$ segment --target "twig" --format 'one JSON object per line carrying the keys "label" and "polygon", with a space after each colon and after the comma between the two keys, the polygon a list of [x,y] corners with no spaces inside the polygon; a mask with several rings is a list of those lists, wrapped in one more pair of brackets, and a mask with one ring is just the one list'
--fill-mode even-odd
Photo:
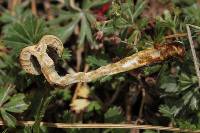
{"label": "twig", "polygon": [[125,84],[121,85],[120,85],[112,96],[111,99],[106,105],[108,107],[115,101],[119,94],[119,93],[125,85]]}
{"label": "twig", "polygon": [[[73,102],[77,97],[78,92],[80,88],[83,84],[82,82],[80,83],[78,83],[73,96],[72,101]],[[89,69],[89,65],[86,64],[84,70],[84,72],[87,72]]]}
{"label": "twig", "polygon": [[74,96],[73,94],[72,102],[77,98],[77,94],[79,89],[82,85],[82,83],[78,83],[75,89]]}
{"label": "twig", "polygon": [[139,111],[139,116],[138,114],[139,119],[141,119],[143,115],[143,110],[145,101],[146,93],[144,88],[140,89],[142,90],[142,99]]}
{"label": "twig", "polygon": [[0,46],[0,53],[8,53],[9,51],[7,48],[3,47]]}
{"label": "twig", "polygon": [[126,121],[130,123],[132,118],[132,107],[136,102],[138,98],[139,93],[140,95],[141,89],[139,86],[140,85],[135,85],[133,84],[129,86],[129,88],[126,98]]}
{"label": "twig", "polygon": [[31,9],[33,14],[36,15],[37,15],[37,11],[36,2],[35,0],[31,0]]}
{"label": "twig", "polygon": [[12,15],[15,15],[15,10],[14,10],[16,6],[17,5],[21,3],[21,0],[9,0],[8,3],[8,8],[11,12]]}
{"label": "twig", "polygon": [[145,89],[143,83],[141,79],[141,75],[140,73],[137,77],[139,81],[140,89],[140,90],[142,94],[142,98],[140,107],[138,116],[138,120],[140,120],[142,117],[143,113],[143,109],[145,101],[146,95]]}
{"label": "twig", "polygon": [[[177,34],[168,35],[164,37],[165,39],[178,38],[183,37],[187,37],[187,33],[175,33]],[[200,32],[197,32],[198,35],[200,35]]]}
{"label": "twig", "polygon": [[[196,130],[192,131],[191,129],[183,129],[172,127],[157,126],[149,125],[143,125],[127,124],[119,124],[103,123],[88,124],[72,123],[56,123],[46,122],[42,122],[41,121],[40,126],[43,126],[55,128],[112,128],[131,129],[150,129],[155,130],[172,131],[184,132],[189,133],[187,132],[194,133],[199,133],[200,131],[200,130]],[[17,121],[17,126],[32,126],[35,122],[36,121]],[[4,125],[6,124],[2,121],[0,121],[0,126]]]}
{"label": "twig", "polygon": [[77,59],[76,70],[79,71],[80,71],[80,69],[82,61],[82,54],[84,51],[84,47],[78,47],[77,51],[76,52],[76,61]]}
{"label": "twig", "polygon": [[177,34],[168,35],[163,38],[168,39],[180,37],[186,37],[187,35],[187,33],[175,33]]}
{"label": "twig", "polygon": [[49,0],[44,0],[44,4],[43,2],[45,11],[47,14],[47,18],[48,20],[52,20],[53,18],[53,16],[51,10],[51,5]]}
{"label": "twig", "polygon": [[198,61],[194,46],[191,34],[190,25],[187,24],[186,27],[188,35],[188,37],[191,49],[193,60],[196,72],[198,80],[199,86],[200,88],[200,73],[198,65],[199,64]]}

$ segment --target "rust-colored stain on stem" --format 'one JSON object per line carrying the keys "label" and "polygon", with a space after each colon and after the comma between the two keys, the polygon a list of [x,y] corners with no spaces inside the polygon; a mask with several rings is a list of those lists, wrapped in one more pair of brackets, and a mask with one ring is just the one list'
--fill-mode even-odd
{"label": "rust-colored stain on stem", "polygon": [[[98,78],[119,73],[124,72],[138,68],[143,66],[148,65],[162,61],[175,56],[183,57],[184,55],[184,49],[182,46],[175,43],[171,44],[157,45],[155,47],[144,50],[134,54],[119,61],[118,62],[109,64],[105,66],[103,66],[97,69],[86,73],[84,72],[80,72],[72,74],[66,74],[65,76],[61,76],[57,73],[55,69],[54,62],[47,53],[47,48],[50,47],[54,49],[60,57],[63,50],[63,45],[61,41],[56,37],[52,35],[47,35],[42,38],[38,44],[24,48],[21,52],[20,57],[20,62],[23,69],[28,73],[38,75],[42,73],[50,84],[53,84],[61,86],[66,86],[74,83],[81,82],[89,82]],[[31,57],[35,57],[39,63],[40,67],[36,66],[31,59]]]}

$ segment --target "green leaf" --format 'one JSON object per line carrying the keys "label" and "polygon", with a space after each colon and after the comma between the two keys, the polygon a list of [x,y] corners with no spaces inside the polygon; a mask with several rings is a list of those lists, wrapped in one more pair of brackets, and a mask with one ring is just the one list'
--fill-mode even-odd
{"label": "green leaf", "polygon": [[186,17],[185,18],[186,22],[192,24],[199,25],[200,23],[200,18],[199,14],[200,14],[199,8],[200,8],[199,4],[196,3],[192,5],[183,9],[183,12]]}
{"label": "green leaf", "polygon": [[135,10],[133,15],[132,16],[133,20],[139,16],[142,12],[144,9],[146,5],[146,1],[140,0],[138,0],[135,6]]}
{"label": "green leaf", "polygon": [[96,18],[92,13],[88,12],[86,12],[85,15],[87,19],[90,24],[96,24],[97,23]]}
{"label": "green leaf", "polygon": [[140,38],[141,34],[142,33],[138,30],[134,30],[128,39],[128,43],[134,43],[136,39],[137,37],[137,39]]}
{"label": "green leaf", "polygon": [[65,48],[62,55],[62,59],[69,61],[70,60],[72,55],[71,56],[71,51],[69,49]]}
{"label": "green leaf", "polygon": [[40,129],[40,123],[43,118],[47,108],[51,101],[53,100],[54,96],[53,94],[53,96],[49,96],[45,98],[42,98],[42,99],[39,105],[38,104],[37,112],[35,116],[35,122],[33,126],[33,132],[34,132],[38,133]]}
{"label": "green leaf", "polygon": [[174,117],[173,116],[173,114],[175,110],[174,106],[173,108],[171,108],[166,105],[161,105],[159,108],[159,113],[160,111],[163,115],[164,116],[170,118]]}
{"label": "green leaf", "polygon": [[179,119],[177,120],[177,124],[179,127],[185,129],[183,128],[188,129],[197,129],[196,125],[191,123],[189,120]]}
{"label": "green leaf", "polygon": [[121,13],[128,16],[128,18],[130,21],[129,22],[133,23],[134,20],[133,19],[134,9],[134,5],[133,1],[127,1],[127,2],[122,4],[121,7],[122,12]]}
{"label": "green leaf", "polygon": [[160,65],[153,65],[155,66],[151,66],[145,67],[143,71],[144,71],[144,75],[147,76],[153,74],[157,72],[161,69],[162,66]]}
{"label": "green leaf", "polygon": [[185,91],[186,90],[192,86],[192,84],[185,86],[179,86],[179,90],[181,91]]}
{"label": "green leaf", "polygon": [[169,29],[173,32],[175,33],[176,31],[177,20],[176,17],[172,17],[172,16],[168,10],[165,10],[164,13],[164,17],[163,18],[161,17],[157,17],[158,22],[160,26],[164,28]]}
{"label": "green leaf", "polygon": [[8,125],[8,126],[13,127],[15,127],[16,123],[16,121],[15,117],[8,113],[3,109],[0,110],[1,111],[1,115],[3,119]]}
{"label": "green leaf", "polygon": [[111,80],[114,78],[111,76],[105,76],[99,79],[100,83],[111,82]]}
{"label": "green leaf", "polygon": [[59,16],[54,19],[47,21],[47,24],[51,26],[58,25],[61,23],[66,21],[66,22],[74,18],[74,12],[70,11],[60,10],[62,11],[57,11],[57,7],[56,9],[51,10],[59,13]]}
{"label": "green leaf", "polygon": [[24,126],[23,133],[32,133],[32,127],[28,126],[26,126],[25,128]]}
{"label": "green leaf", "polygon": [[67,41],[68,39],[72,34],[75,28],[80,20],[80,16],[76,15],[75,16],[75,17],[70,23],[63,27],[57,28],[53,27],[57,30],[53,30],[52,34],[53,34],[59,37],[63,43]]}
{"label": "green leaf", "polygon": [[158,133],[158,132],[151,130],[145,130],[144,133]]}
{"label": "green leaf", "polygon": [[72,95],[71,97],[71,90],[70,92],[69,88],[67,88],[62,90],[60,89],[54,91],[54,95],[57,95],[59,99],[60,98],[61,98],[66,101],[71,99]]}
{"label": "green leaf", "polygon": [[184,102],[184,105],[188,104],[190,101],[193,95],[193,93],[194,92],[190,91],[188,92],[185,94],[184,94],[182,98]]}
{"label": "green leaf", "polygon": [[163,83],[160,87],[160,88],[165,89],[166,92],[177,92],[178,91],[178,87],[176,83]]}
{"label": "green leaf", "polygon": [[67,110],[68,111],[64,111],[63,116],[64,122],[67,122],[72,123],[75,117],[76,117],[75,114],[74,114]]}
{"label": "green leaf", "polygon": [[92,34],[91,28],[85,14],[83,13],[81,13],[82,18],[81,21],[81,28],[80,32],[79,39],[78,43],[82,45],[87,38],[87,41],[91,42],[89,43],[94,43],[93,37]]}
{"label": "green leaf", "polygon": [[190,1],[186,0],[172,0],[173,3],[179,5],[191,5],[197,2],[195,1],[197,0],[188,0]]}
{"label": "green leaf", "polygon": [[33,16],[29,16],[19,22],[15,22],[17,23],[12,24],[5,34],[4,39],[5,44],[13,50],[12,54],[14,55],[18,55],[21,49],[29,45],[35,44],[36,43],[40,40],[42,36],[46,34],[46,27],[45,22],[41,19],[37,19],[37,18]]}
{"label": "green leaf", "polygon": [[86,58],[86,62],[92,67],[100,67],[105,65],[108,64],[108,61],[100,58],[96,58],[95,56],[89,56]]}
{"label": "green leaf", "polygon": [[86,36],[86,29],[85,24],[86,26],[86,21],[87,20],[83,19],[82,18],[81,23],[80,35],[79,38],[78,43],[82,45],[84,43]]}
{"label": "green leaf", "polygon": [[1,133],[7,133],[8,131],[8,129],[6,129]]}
{"label": "green leaf", "polygon": [[107,112],[104,114],[105,120],[105,122],[112,123],[112,122],[117,123],[121,122],[121,120],[122,122],[124,118],[121,112],[120,108],[116,107],[113,107],[109,108]]}
{"label": "green leaf", "polygon": [[7,101],[8,101],[10,97],[9,94],[11,93],[12,89],[11,87],[6,88],[8,89],[0,88],[0,107]]}
{"label": "green leaf", "polygon": [[128,20],[124,19],[126,18],[118,17],[120,18],[116,18],[114,22],[114,25],[115,27],[120,29],[128,27],[128,26],[132,26],[130,25],[129,25]]}
{"label": "green leaf", "polygon": [[181,73],[180,78],[180,80],[184,80],[189,81],[190,80],[190,76],[189,78],[185,73]]}
{"label": "green leaf", "polygon": [[109,0],[98,0],[94,1],[86,0],[83,2],[83,9],[88,9],[92,8],[103,5],[104,4],[109,2]]}
{"label": "green leaf", "polygon": [[101,109],[101,105],[96,101],[92,101],[92,103],[91,101],[87,108],[88,111],[90,112],[94,110],[98,111],[99,110]]}
{"label": "green leaf", "polygon": [[191,78],[184,73],[181,73],[180,78],[179,76],[179,81],[181,86],[187,86],[192,84],[192,82]]}
{"label": "green leaf", "polygon": [[21,113],[25,111],[28,107],[29,105],[27,103],[26,104],[24,100],[25,96],[24,94],[17,94],[13,96],[9,102],[8,102],[3,106],[6,111],[17,113]]}
{"label": "green leaf", "polygon": [[[0,19],[1,22],[5,24],[4,25],[2,28],[3,28],[3,33],[6,33],[9,27],[14,23],[19,22],[28,16],[31,16],[32,14],[30,10],[26,10],[23,4],[17,4],[14,9],[13,11],[7,10],[4,11],[1,16]],[[15,15],[13,15],[13,12],[15,12]]]}
{"label": "green leaf", "polygon": [[190,106],[192,110],[197,110],[198,108],[198,101],[196,97],[194,96],[193,96],[190,102]]}

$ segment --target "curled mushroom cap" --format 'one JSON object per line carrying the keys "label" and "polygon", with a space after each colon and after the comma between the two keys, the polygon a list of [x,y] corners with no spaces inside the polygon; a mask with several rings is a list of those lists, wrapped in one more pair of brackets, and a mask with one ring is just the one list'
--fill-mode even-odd
{"label": "curled mushroom cap", "polygon": [[[61,56],[63,52],[64,49],[63,44],[59,38],[53,35],[45,35],[45,37],[44,35],[40,41],[39,41],[38,45],[41,46],[39,45],[43,46],[46,45],[47,47],[51,47],[52,48],[57,52],[58,56]],[[45,50],[46,52],[46,49]]]}
{"label": "curled mushroom cap", "polygon": [[31,46],[27,47],[23,49],[22,50],[19,57],[20,61],[20,63],[22,67],[26,72],[34,75],[38,75],[42,73],[41,72],[36,66],[34,61],[33,60],[34,56],[33,55],[35,47],[36,46]]}
{"label": "curled mushroom cap", "polygon": [[27,48],[23,48],[21,52],[19,57],[20,63],[22,67],[26,72],[34,75],[38,75],[41,74],[40,65],[36,58],[39,58],[41,54],[42,55],[47,53],[47,48],[49,48],[49,47],[56,51],[57,55],[60,56],[61,56],[64,48],[62,43],[56,36],[52,35],[46,35],[42,37],[42,38],[38,43],[38,44],[26,47]]}
{"label": "curled mushroom cap", "polygon": [[20,61],[23,68],[27,73],[38,75],[42,73],[49,83],[55,85],[64,86],[79,82],[89,82],[93,80],[97,79],[101,77],[115,74],[132,70],[143,66],[148,65],[162,61],[174,56],[178,56],[183,57],[184,53],[184,49],[182,46],[175,44],[166,44],[151,48],[138,52],[132,55],[120,60],[120,61],[103,66],[95,70],[86,73],[84,72],[80,72],[71,74],[67,74],[63,76],[60,76],[58,72],[56,71],[55,66],[54,57],[58,55],[61,56],[61,55],[63,51],[63,45],[61,41],[56,37],[52,35],[46,35],[35,45],[24,48],[21,52],[20,57]]}

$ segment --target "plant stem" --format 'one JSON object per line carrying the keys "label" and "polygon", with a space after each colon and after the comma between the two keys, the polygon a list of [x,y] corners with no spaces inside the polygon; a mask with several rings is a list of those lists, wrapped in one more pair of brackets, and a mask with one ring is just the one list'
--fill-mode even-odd
{"label": "plant stem", "polygon": [[194,64],[197,76],[199,85],[200,88],[200,72],[198,64],[199,64],[198,61],[194,46],[194,44],[192,38],[190,27],[188,26],[191,26],[187,24],[186,26],[187,30],[188,36],[189,41],[192,54]]}

